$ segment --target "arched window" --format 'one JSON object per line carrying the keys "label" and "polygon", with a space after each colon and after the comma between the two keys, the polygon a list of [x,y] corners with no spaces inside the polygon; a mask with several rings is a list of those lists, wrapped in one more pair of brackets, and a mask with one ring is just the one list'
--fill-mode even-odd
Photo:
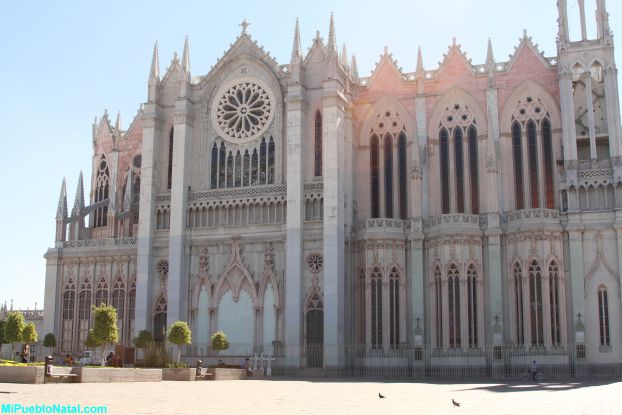
{"label": "arched window", "polygon": [[154,341],[158,342],[162,342],[166,339],[167,309],[167,302],[165,296],[161,295],[156,305],[154,316],[154,332],[153,330]]}
{"label": "arched window", "polygon": [[537,140],[536,125],[532,120],[527,123],[528,152],[529,162],[529,170],[531,202],[531,208],[540,208],[538,186],[539,181],[538,178],[538,157]]}
{"label": "arched window", "polygon": [[461,332],[460,287],[460,276],[459,271],[456,265],[452,264],[449,269],[448,274],[448,306],[449,314],[448,318],[449,334],[449,346],[452,348],[457,348],[461,347]]}
{"label": "arched window", "polygon": [[244,154],[243,161],[243,186],[248,186],[250,183],[250,158],[249,154],[248,149],[246,149]]}
{"label": "arched window", "polygon": [[537,261],[533,260],[529,268],[529,287],[530,297],[531,339],[533,345],[542,345],[544,342],[543,336],[542,293],[542,286],[541,269]]}
{"label": "arched window", "polygon": [[133,320],[135,319],[136,299],[136,289],[133,288],[130,292],[129,294],[128,303],[128,318],[129,320]]}
{"label": "arched window", "polygon": [[605,287],[601,287],[598,291],[598,308],[599,330],[599,337],[601,346],[611,346],[610,337],[608,303],[608,292]]}
{"label": "arched window", "polygon": [[224,188],[225,186],[226,168],[226,148],[223,142],[220,144],[219,155],[219,183],[218,187],[220,188]]}
{"label": "arched window", "polygon": [[440,132],[439,138],[440,144],[440,164],[441,186],[441,197],[442,213],[445,214],[450,213],[450,192],[449,169],[449,143],[447,130],[443,128]]}
{"label": "arched window", "polygon": [[140,174],[134,174],[134,180],[132,186],[132,204],[131,208],[132,212],[132,224],[138,224],[139,220],[139,216],[140,192],[141,178]]}
{"label": "arched window", "polygon": [[549,210],[554,208],[554,194],[553,151],[551,129],[551,125],[549,119],[544,119],[541,126],[543,142],[544,162],[545,184],[545,198],[546,206]]}
{"label": "arched window", "polygon": [[212,147],[211,156],[211,188],[213,189],[217,188],[218,166],[218,147],[216,143],[214,143]]}
{"label": "arched window", "polygon": [[371,338],[372,348],[377,349],[383,348],[382,347],[382,275],[378,267],[375,267],[371,275]]}
{"label": "arched window", "polygon": [[455,163],[456,185],[456,208],[458,213],[465,213],[464,192],[464,171],[463,148],[463,136],[461,128],[454,128],[454,159]]}
{"label": "arched window", "polygon": [[400,216],[399,214],[400,219],[406,219],[408,214],[407,211],[407,162],[406,137],[403,132],[399,134],[398,143],[398,164],[399,162],[398,171],[399,184]]}
{"label": "arched window", "polygon": [[514,174],[515,190],[516,208],[517,210],[524,209],[523,177],[522,174],[523,170],[521,137],[522,133],[520,124],[516,121],[512,127],[512,146],[514,165]]}
{"label": "arched window", "polygon": [[275,158],[275,145],[273,137],[271,137],[268,146],[268,159],[267,164],[268,162],[267,175],[267,184],[274,184]]}
{"label": "arched window", "polygon": [[266,174],[267,154],[267,145],[265,139],[266,138],[262,138],[260,146],[260,183],[258,184],[266,184]]}
{"label": "arched window", "polygon": [[315,156],[314,173],[315,176],[322,176],[322,115],[318,109],[315,115],[315,127],[314,154]]}
{"label": "arched window", "polygon": [[365,330],[366,322],[366,291],[365,274],[365,270],[361,269],[359,274],[358,285],[358,311],[357,315],[358,327],[358,341],[362,344],[366,342],[365,336],[366,328]]}
{"label": "arched window", "polygon": [[233,162],[233,155],[231,151],[229,151],[228,156],[226,162],[227,162],[226,183],[226,187],[233,187],[233,167],[234,169]]}
{"label": "arched window", "polygon": [[63,296],[63,320],[73,320],[74,316],[75,298],[75,291],[66,291]]}
{"label": "arched window", "polygon": [[[99,164],[96,181],[96,187],[94,203],[105,202],[109,197],[109,169],[105,157],[102,156]],[[95,209],[94,214],[94,227],[101,227],[107,225],[107,219],[108,205],[106,204]]]}
{"label": "arched window", "polygon": [[561,329],[560,306],[560,302],[561,298],[560,293],[560,276],[559,267],[556,261],[552,261],[549,265],[549,285],[550,309],[551,331],[551,340],[553,345],[561,345]]}
{"label": "arched window", "polygon": [[389,218],[393,218],[393,149],[392,136],[387,133],[384,137],[384,173],[385,205],[385,217]]}
{"label": "arched window", "polygon": [[400,333],[399,330],[399,294],[400,276],[397,268],[393,267],[389,277],[389,303],[390,341],[391,348],[396,348],[399,344]]}
{"label": "arched window", "polygon": [[522,270],[519,262],[515,262],[513,266],[512,272],[514,293],[515,299],[515,307],[514,314],[515,312],[516,338],[516,342],[519,344],[524,344],[524,331],[523,308],[522,278]]}
{"label": "arched window", "polygon": [[443,317],[442,306],[443,302],[442,287],[442,275],[441,271],[440,266],[437,265],[434,269],[435,294],[436,318],[436,344],[439,348],[443,346]]}
{"label": "arched window", "polygon": [[108,305],[108,286],[104,280],[101,280],[98,285],[95,297],[95,306],[97,307],[103,304]]}
{"label": "arched window", "polygon": [[251,185],[254,186],[258,184],[259,184],[258,170],[259,166],[259,161],[258,156],[257,149],[254,149],[253,152],[251,166],[252,164],[251,171]]}
{"label": "arched window", "polygon": [[468,130],[469,156],[470,185],[471,207],[471,214],[479,214],[479,193],[478,162],[478,140],[476,127],[472,125]]}
{"label": "arched window", "polygon": [[168,159],[167,182],[167,189],[171,190],[172,184],[172,180],[173,158],[173,154],[174,132],[174,127],[172,127],[170,131],[169,140],[168,155]]}
{"label": "arched window", "polygon": [[467,290],[468,324],[468,336],[469,348],[475,348],[479,346],[478,331],[478,327],[477,320],[478,322],[477,293],[477,271],[474,265],[472,263],[467,270]]}
{"label": "arched window", "polygon": [[240,153],[238,149],[235,159],[235,187],[239,187],[241,186],[242,178],[242,159]]}
{"label": "arched window", "polygon": [[125,291],[122,286],[118,286],[120,287],[114,289],[112,295],[112,305],[117,311],[117,320],[123,320],[125,312]]}
{"label": "arched window", "polygon": [[371,212],[372,218],[376,218],[380,217],[380,195],[379,193],[380,189],[379,166],[379,140],[376,135],[372,135],[370,147],[371,181]]}
{"label": "arched window", "polygon": [[79,296],[78,313],[78,318],[81,320],[90,320],[91,304],[91,291],[81,291]]}

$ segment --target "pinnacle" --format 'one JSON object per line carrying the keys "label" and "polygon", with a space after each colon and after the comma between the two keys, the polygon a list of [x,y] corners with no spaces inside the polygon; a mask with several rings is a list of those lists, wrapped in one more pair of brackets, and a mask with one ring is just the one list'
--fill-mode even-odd
{"label": "pinnacle", "polygon": [[419,73],[423,73],[424,71],[424,70],[421,47],[419,45],[418,49],[417,60],[416,72]]}
{"label": "pinnacle", "polygon": [[492,66],[494,66],[495,62],[494,58],[492,45],[491,38],[488,38],[487,53],[486,65],[490,68]]}
{"label": "pinnacle", "polygon": [[149,78],[150,82],[158,82],[160,77],[159,64],[158,47],[158,43],[156,40],[154,47],[153,53],[150,73],[150,77]]}
{"label": "pinnacle", "polygon": [[354,54],[352,56],[350,69],[352,78],[356,80],[357,78],[358,80],[358,71],[356,57]]}
{"label": "pinnacle", "polygon": [[334,17],[332,11],[331,14],[329,28],[328,42],[327,44],[329,53],[337,53],[336,39],[335,32]]}
{"label": "pinnacle", "polygon": [[81,170],[80,172],[76,190],[76,194],[75,198],[74,205],[72,212],[72,216],[77,216],[84,206],[84,193],[83,178],[83,174]]}
{"label": "pinnacle", "polygon": [[67,208],[66,185],[66,180],[67,179],[63,178],[61,189],[59,197],[56,219],[65,219],[67,216]]}
{"label": "pinnacle", "polygon": [[188,37],[186,34],[184,45],[182,56],[182,70],[186,73],[190,73],[190,63],[189,48],[189,44]]}
{"label": "pinnacle", "polygon": [[301,58],[301,48],[300,35],[299,20],[300,19],[296,18],[295,29],[291,58],[292,61],[297,58]]}
{"label": "pinnacle", "polygon": [[115,123],[115,128],[117,131],[121,131],[122,130],[122,126],[120,110],[117,114],[117,115]]}

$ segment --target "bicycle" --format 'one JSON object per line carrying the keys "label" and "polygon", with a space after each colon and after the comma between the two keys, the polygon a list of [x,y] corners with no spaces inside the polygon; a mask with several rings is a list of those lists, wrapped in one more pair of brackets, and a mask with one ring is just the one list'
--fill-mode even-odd
{"label": "bicycle", "polygon": [[531,379],[536,381],[537,382],[542,382],[544,379],[544,375],[541,371],[537,371],[535,375],[535,377],[533,374],[531,370],[527,370],[521,374],[521,378],[524,380]]}

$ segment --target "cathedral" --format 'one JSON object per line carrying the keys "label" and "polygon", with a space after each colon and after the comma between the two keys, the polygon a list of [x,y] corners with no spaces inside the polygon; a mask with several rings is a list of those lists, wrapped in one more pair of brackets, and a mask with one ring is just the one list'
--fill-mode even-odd
{"label": "cathedral", "polygon": [[[545,57],[525,31],[509,61],[496,61],[490,40],[485,63],[473,64],[454,39],[438,68],[426,68],[420,49],[414,72],[403,72],[386,48],[370,77],[359,76],[355,57],[337,46],[332,15],[326,40],[318,33],[304,55],[296,21],[290,63],[280,64],[253,39],[243,21],[240,35],[208,73],[191,74],[188,38],[180,55],[161,73],[156,42],[147,84],[147,98],[127,129],[104,113],[92,126],[92,176],[80,176],[71,211],[64,180],[57,208],[55,244],[46,253],[45,316],[43,332],[55,333],[61,352],[80,352],[92,323],[91,306],[105,303],[117,308],[120,343],[130,346],[138,331],[147,329],[160,341],[173,321],[189,321],[194,342],[184,350],[186,359],[207,356],[210,335],[222,329],[233,345],[276,355],[290,368],[345,366],[344,350],[354,345],[371,356],[417,346],[439,357],[463,352],[479,362],[502,357],[482,352],[502,345],[595,364],[622,364],[622,305],[620,287],[622,263],[622,135],[614,46],[605,0],[596,0],[596,38],[588,36],[582,0],[579,21],[569,22],[566,0],[558,0],[557,56]],[[312,345],[325,351],[319,362],[306,359],[304,351]],[[581,26],[581,38],[570,39],[569,24]]]}

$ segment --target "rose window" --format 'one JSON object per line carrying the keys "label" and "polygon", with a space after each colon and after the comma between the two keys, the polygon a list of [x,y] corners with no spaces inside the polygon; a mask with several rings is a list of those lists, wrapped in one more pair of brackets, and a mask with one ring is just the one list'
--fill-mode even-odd
{"label": "rose window", "polygon": [[213,119],[215,127],[222,137],[236,143],[251,141],[261,135],[269,125],[273,115],[272,100],[269,92],[256,80],[238,80],[233,84],[221,90],[214,105]]}
{"label": "rose window", "polygon": [[307,259],[307,264],[312,273],[318,273],[322,270],[323,264],[323,259],[321,255],[317,254],[311,254]]}

